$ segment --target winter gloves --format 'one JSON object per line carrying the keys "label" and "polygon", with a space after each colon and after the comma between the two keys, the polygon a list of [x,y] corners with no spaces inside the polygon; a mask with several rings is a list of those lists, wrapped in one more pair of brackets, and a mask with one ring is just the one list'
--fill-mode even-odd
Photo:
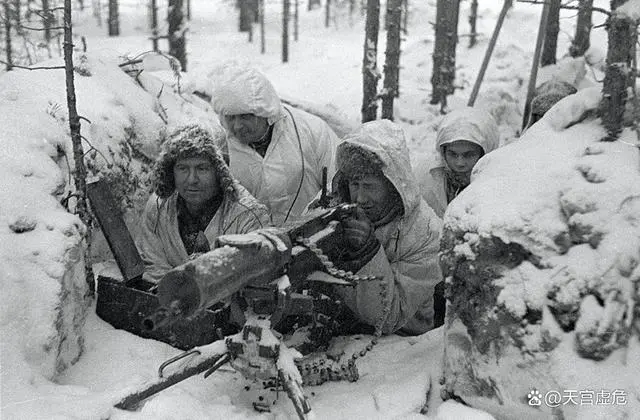
{"label": "winter gloves", "polygon": [[380,247],[380,243],[376,237],[373,224],[359,211],[358,216],[342,222],[344,247],[343,252],[336,264],[338,268],[355,273],[370,261],[378,251]]}

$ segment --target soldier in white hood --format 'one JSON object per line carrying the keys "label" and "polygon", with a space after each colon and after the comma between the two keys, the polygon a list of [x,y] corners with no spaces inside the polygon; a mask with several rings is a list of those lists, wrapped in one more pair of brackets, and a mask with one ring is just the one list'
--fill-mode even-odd
{"label": "soldier in white hood", "polygon": [[359,321],[370,326],[381,326],[384,334],[398,332],[406,334],[420,334],[434,328],[433,294],[435,285],[441,281],[442,275],[438,262],[438,251],[442,225],[440,220],[421,198],[411,168],[408,151],[402,129],[388,120],[367,122],[345,138],[338,147],[336,163],[337,171],[334,181],[334,200],[358,204],[359,216],[355,219],[342,222],[345,234],[344,251],[340,259],[334,262],[338,268],[364,276],[377,276],[378,280],[363,281],[353,288],[338,288],[337,292]]}
{"label": "soldier in white hood", "polygon": [[469,185],[472,171],[476,163],[481,157],[497,148],[499,144],[499,132],[496,122],[489,113],[475,108],[468,107],[452,111],[444,117],[438,128],[435,154],[429,159],[422,161],[417,164],[414,172],[420,186],[422,197],[441,219],[449,203],[465,188]]}
{"label": "soldier in white hood", "polygon": [[301,215],[308,204],[322,188],[322,167],[327,167],[329,180],[335,171],[333,161],[338,138],[329,126],[321,119],[303,111],[283,106],[273,87],[266,77],[255,69],[239,67],[235,65],[224,65],[211,73],[213,87],[211,100],[215,111],[228,132],[227,142],[229,163],[232,174],[261,202],[266,205],[276,226],[281,226]]}

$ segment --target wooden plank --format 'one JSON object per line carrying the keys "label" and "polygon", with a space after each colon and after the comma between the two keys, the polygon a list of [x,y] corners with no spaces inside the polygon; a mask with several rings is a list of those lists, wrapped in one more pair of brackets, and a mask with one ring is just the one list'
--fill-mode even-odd
{"label": "wooden plank", "polygon": [[135,281],[141,277],[144,271],[144,266],[143,262],[111,192],[107,184],[103,179],[87,184],[87,192],[92,208],[123,277],[126,283]]}

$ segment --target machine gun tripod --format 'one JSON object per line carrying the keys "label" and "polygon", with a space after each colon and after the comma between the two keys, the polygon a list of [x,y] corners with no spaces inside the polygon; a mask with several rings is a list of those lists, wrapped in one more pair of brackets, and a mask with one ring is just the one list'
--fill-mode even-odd
{"label": "machine gun tripod", "polygon": [[[277,390],[282,386],[293,403],[299,417],[304,420],[311,409],[302,387],[304,383],[317,385],[328,380],[358,380],[358,374],[354,360],[370,351],[376,339],[342,365],[324,358],[309,366],[304,365],[304,359],[294,346],[288,346],[274,329],[290,316],[310,316],[313,328],[330,326],[322,324],[322,319],[330,323],[331,316],[321,313],[320,309],[329,299],[326,295],[301,293],[304,285],[315,282],[352,287],[359,281],[377,279],[372,276],[362,278],[334,267],[330,260],[335,256],[341,233],[339,221],[354,215],[355,205],[345,204],[320,212],[314,217],[289,229],[269,228],[242,235],[225,235],[218,238],[215,249],[169,271],[157,286],[157,295],[162,308],[142,322],[146,329],[154,329],[184,318],[194,317],[209,307],[239,294],[247,304],[247,320],[240,332],[208,345],[195,348],[167,361],[160,367],[158,379],[143,386],[141,390],[127,396],[117,404],[117,408],[134,409],[145,399],[191,376],[205,372],[205,378],[227,362],[247,378],[271,381]],[[163,374],[167,366],[187,358],[186,364],[168,377]],[[376,336],[380,335],[381,327],[376,329]]]}

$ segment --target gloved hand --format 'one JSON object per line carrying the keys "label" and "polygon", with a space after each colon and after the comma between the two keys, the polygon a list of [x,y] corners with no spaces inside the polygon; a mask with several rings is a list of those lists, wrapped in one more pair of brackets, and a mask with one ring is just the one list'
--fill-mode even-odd
{"label": "gloved hand", "polygon": [[362,211],[358,210],[356,217],[341,222],[343,230],[344,247],[344,251],[340,259],[336,263],[339,268],[348,271],[355,273],[370,261],[377,252],[381,244],[376,237],[373,225],[364,214]]}

